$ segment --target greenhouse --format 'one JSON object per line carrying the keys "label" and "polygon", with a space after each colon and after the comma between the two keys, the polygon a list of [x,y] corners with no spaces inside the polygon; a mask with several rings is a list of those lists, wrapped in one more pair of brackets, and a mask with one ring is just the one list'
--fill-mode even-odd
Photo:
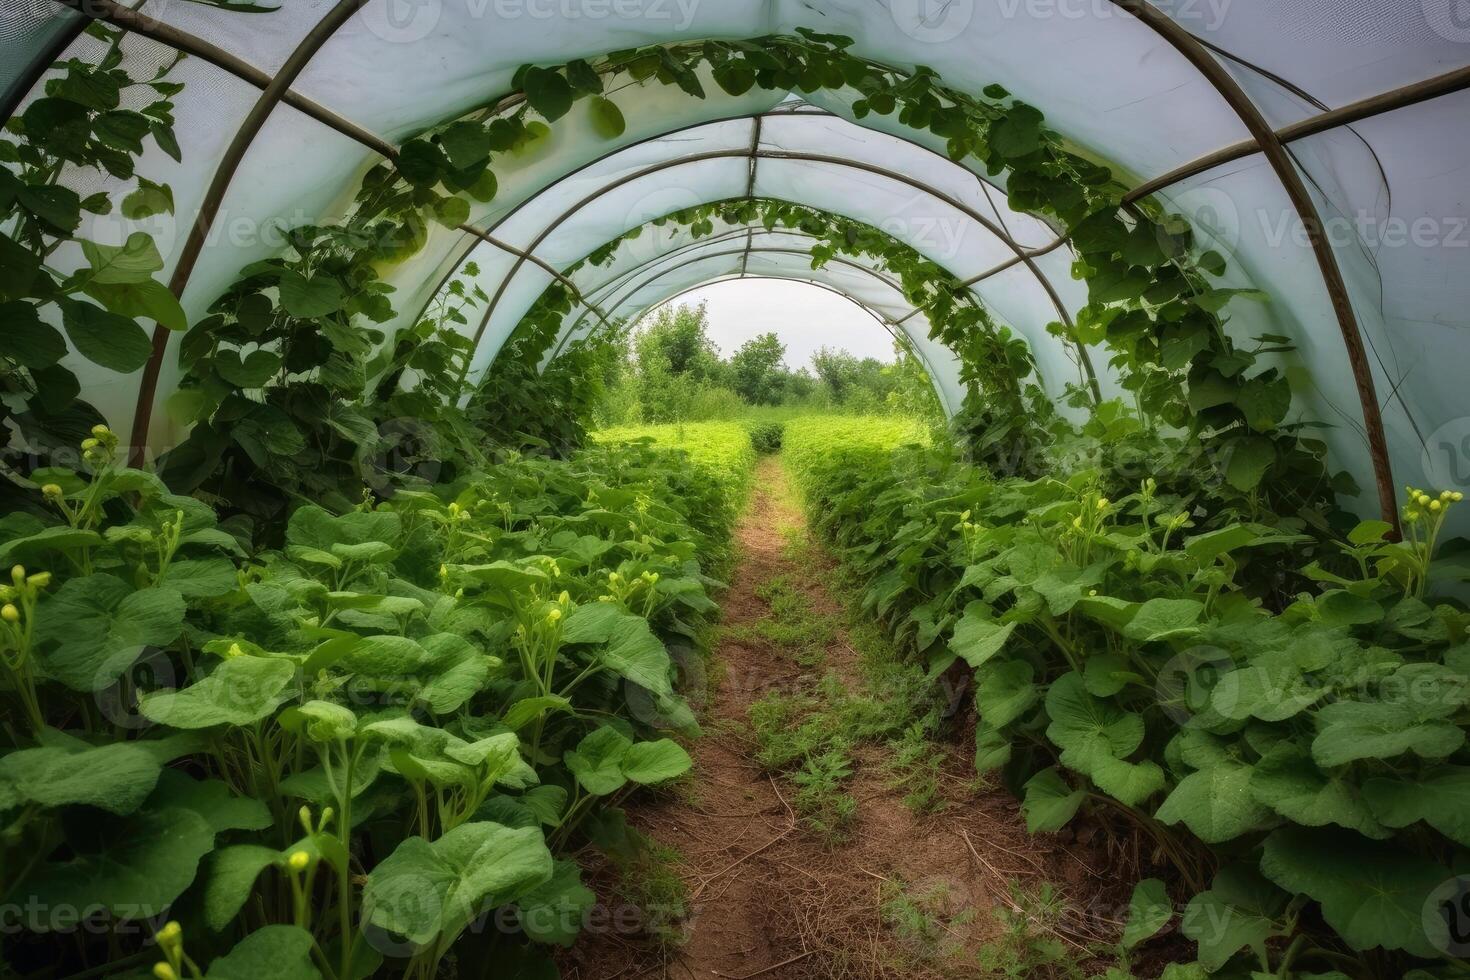
{"label": "greenhouse", "polygon": [[1022,978],[1133,980],[1470,980],[1470,400],[1457,374],[1470,364],[1470,21],[1464,0],[1321,4],[1191,0],[3,0],[0,4],[0,908],[0,978],[140,980]]}

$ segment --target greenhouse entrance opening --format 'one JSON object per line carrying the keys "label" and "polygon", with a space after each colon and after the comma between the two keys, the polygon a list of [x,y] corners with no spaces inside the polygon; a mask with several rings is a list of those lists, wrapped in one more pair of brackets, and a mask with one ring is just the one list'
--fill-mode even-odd
{"label": "greenhouse entrance opening", "polygon": [[0,978],[211,980],[279,974],[298,980],[593,980],[680,975],[734,979],[1470,980],[1470,429],[1463,398],[1470,274],[1470,38],[1452,0],[1289,9],[1261,0],[1060,4],[831,0],[665,2],[6,0],[0,55],[0,628]]}
{"label": "greenhouse entrance opening", "polygon": [[802,413],[831,412],[859,415],[898,414],[941,425],[946,415],[924,361],[891,315],[846,296],[832,286],[791,277],[730,278],[686,288],[633,319],[618,353],[622,361],[610,378],[598,416],[604,425],[765,419],[773,423]]}

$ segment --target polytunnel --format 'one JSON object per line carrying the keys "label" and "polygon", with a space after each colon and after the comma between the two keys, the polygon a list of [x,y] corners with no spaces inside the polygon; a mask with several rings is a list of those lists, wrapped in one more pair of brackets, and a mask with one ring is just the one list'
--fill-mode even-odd
{"label": "polytunnel", "polygon": [[[1058,832],[1076,817],[1134,834],[1110,914],[1053,931],[1098,976],[1465,977],[1464,512],[1470,415],[1457,377],[1470,360],[1470,24],[1462,0],[6,0],[0,17],[0,552],[15,566],[4,600],[5,722],[12,747],[0,758],[0,907],[44,911],[6,943],[5,968],[24,976],[241,976],[293,963],[297,976],[618,976],[581,924],[529,924],[604,899],[581,858],[629,873],[640,786],[694,777],[683,746],[698,715],[678,685],[711,641],[740,536],[753,452],[780,447],[816,536],[861,581],[855,603],[931,684],[964,677],[945,711],[910,724],[962,729],[976,764],[1020,796],[1027,831]],[[630,336],[701,287],[736,280],[804,283],[851,299],[919,366],[937,398],[937,419],[910,426],[752,418],[701,449],[678,434],[623,435],[593,411],[626,364]],[[808,789],[849,743],[789,756],[762,742],[769,807],[839,839],[831,801]],[[752,955],[681,962],[723,977],[889,976],[837,970],[839,940],[818,930]],[[966,835],[950,864],[974,858],[1004,881],[1062,872],[1057,853],[998,874]],[[56,909],[100,909],[106,925],[59,946]],[[890,931],[895,890],[938,868],[871,870]],[[108,844],[98,814],[125,822],[136,848]],[[514,909],[516,930],[482,930],[485,912]],[[806,766],[794,810],[776,775]],[[1354,874],[1375,874],[1374,899],[1352,899]],[[1067,976],[1059,958],[1007,975]]]}

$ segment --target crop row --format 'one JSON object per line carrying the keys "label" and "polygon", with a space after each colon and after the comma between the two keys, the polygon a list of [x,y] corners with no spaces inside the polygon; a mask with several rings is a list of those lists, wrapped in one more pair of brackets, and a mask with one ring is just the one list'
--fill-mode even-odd
{"label": "crop row", "polygon": [[869,428],[829,420],[788,424],[785,448],[818,526],[866,582],[865,604],[934,673],[961,671],[974,681],[976,764],[1020,793],[1029,829],[1051,833],[1082,817],[1140,837],[1159,876],[1139,883],[1125,944],[1136,947],[1172,924],[1197,944],[1198,962],[1170,966],[1168,977],[1463,977],[1469,906],[1463,871],[1470,846],[1470,752],[1466,746],[1470,616],[1449,593],[1461,573],[1453,555],[1436,556],[1440,528],[1460,495],[1408,489],[1403,542],[1390,542],[1386,523],[1366,520],[1343,533],[1297,520],[1251,520],[1218,505],[1207,485],[1174,491],[1152,477],[1128,479],[1103,466],[1077,466],[1040,479],[996,478],[942,448],[891,448]]}
{"label": "crop row", "polygon": [[640,846],[617,806],[633,790],[680,776],[691,762],[673,734],[694,732],[695,719],[674,685],[716,609],[706,571],[726,550],[733,502],[727,485],[749,467],[748,438],[724,453],[717,468],[644,444],[591,447],[566,460],[510,459],[492,470],[336,515],[308,503],[295,509],[278,550],[247,553],[245,529],[194,498],[170,494],[154,475],[114,465],[116,437],[100,426],[87,442],[80,471],[39,471],[32,509],[0,519],[0,563],[11,569],[0,595],[8,748],[0,758],[0,880],[7,968],[56,976],[107,967],[107,976],[357,978],[382,970],[407,977],[434,977],[447,961],[496,963],[496,977],[547,964],[551,947],[572,942],[595,902],[570,854],[590,839],[614,855]]}

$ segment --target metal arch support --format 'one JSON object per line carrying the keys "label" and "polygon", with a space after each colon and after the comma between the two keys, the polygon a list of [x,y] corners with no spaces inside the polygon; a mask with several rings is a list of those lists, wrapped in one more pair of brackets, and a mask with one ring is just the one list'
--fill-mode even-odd
{"label": "metal arch support", "polygon": [[[1111,0],[1116,5],[1128,11],[1172,45],[1203,73],[1253,132],[1254,139],[1227,146],[1147,182],[1133,192],[1134,199],[1221,164],[1261,150],[1266,152],[1291,197],[1306,190],[1285,152],[1282,144],[1470,87],[1470,66],[1406,85],[1300,121],[1272,132],[1253,104],[1210,55],[1205,45],[1142,0]],[[261,81],[256,70],[213,45],[161,24],[149,30],[146,23],[128,28],[181,50],[188,51],[259,87]],[[280,89],[276,97],[368,147],[380,151],[386,144],[370,133],[290,91],[289,84],[277,85],[278,77],[267,84]],[[77,0],[57,0],[72,9],[81,9],[85,15],[125,25],[106,14],[97,14],[110,0],[90,0],[82,7]],[[1370,448],[1373,440],[1384,443],[1375,394],[1371,405],[1378,426],[1369,426]],[[147,371],[141,384],[156,391],[157,366]],[[1034,257],[1067,242],[1065,236],[1041,249],[1028,250]],[[1335,269],[1335,257],[1327,256],[1341,290],[1345,294],[1340,269]],[[1324,268],[1324,280],[1331,294],[1340,292],[1332,287],[1333,272]],[[302,42],[308,45],[324,26],[331,13]],[[1344,321],[1337,294],[1332,297],[1342,327]],[[979,276],[970,283],[1016,264],[1012,262]],[[1357,352],[1366,366],[1360,335],[1356,337]],[[17,85],[10,94],[22,99],[26,88]],[[1307,196],[1305,218],[1316,210]],[[1353,342],[1346,337],[1350,360],[1354,359]],[[1356,335],[1356,319],[1349,308],[1347,314]],[[112,4],[115,12],[136,13]],[[336,25],[326,30],[326,37],[335,32]],[[12,100],[7,100],[7,113],[13,110]],[[151,395],[145,411],[151,413]],[[138,431],[138,420],[135,416],[134,433]],[[319,42],[304,60],[309,60]],[[1395,508],[1391,519],[1397,524]],[[136,453],[140,440],[134,439]],[[1385,444],[1383,463],[1387,464]]]}
{"label": "metal arch support", "polygon": [[[691,247],[718,244],[725,239],[711,238],[699,241],[656,257],[596,287],[595,292],[607,291],[610,297],[623,290],[622,298],[616,300],[613,308],[650,282],[667,273],[707,259],[742,254],[746,251],[745,247],[719,252],[713,252],[692,256],[685,260],[660,270],[654,275],[630,289],[626,289],[633,280],[647,272],[654,265],[687,252]],[[828,261],[866,272],[903,296],[903,289],[898,281],[873,268],[840,256],[834,256]],[[749,252],[778,253],[808,256],[810,252],[768,245],[750,247]],[[570,329],[559,341],[553,356],[560,353],[567,340],[581,326],[586,314],[578,317]]]}
{"label": "metal arch support", "polygon": [[[843,296],[878,319],[891,334],[896,331],[903,336],[905,343],[913,344],[899,322],[882,316],[853,297],[827,284],[803,278],[762,274],[756,278],[782,279],[811,284]],[[745,249],[733,249],[694,257],[659,271],[633,286],[624,293],[623,300],[635,294],[664,276],[693,264],[711,259],[747,254]],[[898,282],[877,270],[840,257],[832,257],[831,262],[849,267],[874,279],[903,296],[902,287]],[[922,351],[913,346],[913,351],[920,359],[941,401],[947,409],[952,409],[948,399],[937,384],[937,376],[932,365]],[[803,250],[756,246],[748,251],[755,253],[776,253],[798,255],[809,255]],[[569,332],[559,343],[552,355],[553,360],[564,351],[572,336]],[[735,280],[741,278],[738,274],[729,274],[707,280],[702,286],[716,281]],[[663,303],[691,289],[700,287],[696,286],[657,301]],[[635,276],[645,268],[631,271]],[[625,281],[618,289],[629,284]]]}
{"label": "metal arch support", "polygon": [[[746,198],[753,198],[758,175],[759,151],[762,138],[763,116],[758,115],[753,118],[749,173],[745,194]],[[741,263],[741,277],[745,275],[749,254],[749,247],[753,236],[747,231],[747,252]]]}
{"label": "metal arch support", "polygon": [[[170,281],[169,288],[176,298],[181,299],[233,177],[254,139],[296,79],[331,36],[369,0],[338,0],[334,7],[308,32],[266,87],[242,122],[215,171]],[[131,434],[130,463],[136,467],[144,462],[158,380],[167,347],[169,330],[161,324],[155,327],[151,354],[142,376]]]}
{"label": "metal arch support", "polygon": [[[655,133],[610,150],[558,176],[523,200],[517,203],[490,225],[489,231],[494,231],[548,191],[566,181],[619,154],[638,147],[699,129],[749,118],[759,121],[769,118],[776,119],[809,116],[843,119],[836,114],[816,107],[783,110],[777,107],[762,113],[718,117]],[[956,163],[943,154],[912,139],[896,134],[878,130],[868,130],[883,137],[892,139],[934,156],[970,174],[983,185],[1004,194],[1003,190],[991,182],[982,174]],[[457,273],[458,266],[468,259],[473,249],[467,249],[440,280],[439,286],[426,300],[419,314],[420,317],[445,283]],[[1051,247],[1066,243],[1064,238]],[[1018,242],[1013,250],[1022,248]]]}
{"label": "metal arch support", "polygon": [[[780,151],[758,151],[756,156],[763,159],[815,162],[862,171],[906,185],[946,203],[984,227],[1017,254],[1022,251],[1019,246],[979,212],[953,199],[913,177],[870,164],[831,156]],[[747,150],[716,150],[661,162],[621,176],[584,197],[548,223],[526,249],[533,254],[554,231],[579,211],[604,195],[631,182],[671,169],[709,160],[740,158],[750,155]],[[496,308],[522,264],[519,260],[503,278],[484,315],[473,339],[477,347]],[[1070,324],[1070,318],[1060,297],[1043,273],[1032,266],[1037,279],[1061,318]],[[1091,381],[1095,386],[1096,380],[1090,369],[1090,362],[1083,361]]]}
{"label": "metal arch support", "polygon": [[1198,70],[1242,121],[1283,185],[1305,229],[1338,322],[1360,400],[1379,497],[1382,518],[1401,534],[1394,480],[1380,407],[1362,333],[1337,258],[1323,232],[1323,223],[1312,198],[1285,145],[1241,87],[1199,40],[1145,0],[1110,0],[1160,36]]}
{"label": "metal arch support", "polygon": [[[141,11],[128,8],[112,0],[55,0],[60,4],[78,12],[84,16],[150,39],[206,62],[261,90],[273,83],[271,75],[232,53],[210,42],[171,26]],[[287,88],[280,96],[281,101],[345,136],[385,156],[396,156],[396,148],[385,140],[310,99]]]}

